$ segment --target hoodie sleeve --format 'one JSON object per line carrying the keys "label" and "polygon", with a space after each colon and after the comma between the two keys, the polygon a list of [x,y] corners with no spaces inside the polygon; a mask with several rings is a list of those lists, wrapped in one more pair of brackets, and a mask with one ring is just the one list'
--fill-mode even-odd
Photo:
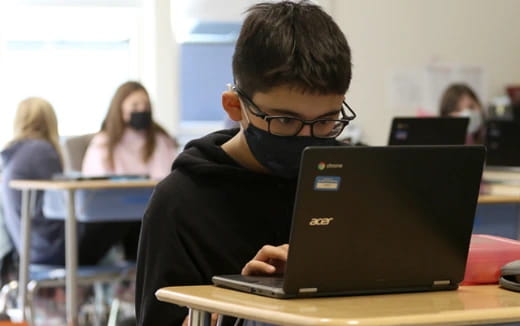
{"label": "hoodie sleeve", "polygon": [[155,292],[159,289],[167,286],[201,284],[202,278],[189,255],[188,251],[183,244],[179,235],[183,230],[179,230],[179,220],[183,218],[180,208],[182,201],[182,183],[177,173],[173,173],[157,186],[153,194],[143,220],[140,237],[138,253],[136,289],[136,305],[137,325],[181,325],[187,313],[187,309],[171,304],[158,301],[155,296]]}

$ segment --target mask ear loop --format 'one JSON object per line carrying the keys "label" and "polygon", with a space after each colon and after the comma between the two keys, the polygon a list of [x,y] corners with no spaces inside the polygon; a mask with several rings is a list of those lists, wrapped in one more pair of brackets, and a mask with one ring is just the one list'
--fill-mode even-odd
{"label": "mask ear loop", "polygon": [[[248,114],[247,110],[245,107],[245,105],[238,95],[238,94],[234,88],[233,84],[229,83],[226,84],[228,91],[233,92],[238,96],[242,111],[243,111],[243,115],[245,116],[247,121],[247,125],[250,125],[251,123]],[[240,124],[241,128],[244,129],[246,128],[241,125],[243,124]]]}
{"label": "mask ear loop", "polygon": [[246,127],[245,127],[241,125],[242,129],[246,129],[249,125],[251,125],[250,119],[249,118],[248,114],[247,110],[248,111],[245,107],[245,103],[244,105],[243,103],[240,99],[239,97],[239,100],[241,104],[242,111],[245,117],[246,117],[247,123]]}

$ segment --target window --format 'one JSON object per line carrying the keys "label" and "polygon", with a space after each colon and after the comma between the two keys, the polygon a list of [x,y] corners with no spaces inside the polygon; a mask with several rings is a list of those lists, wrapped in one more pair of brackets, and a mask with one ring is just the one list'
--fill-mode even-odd
{"label": "window", "polygon": [[[207,133],[224,127],[227,117],[221,105],[221,93],[226,90],[226,84],[233,82],[231,65],[234,48],[240,29],[244,11],[252,5],[259,2],[258,0],[227,0],[223,1],[207,0],[193,0],[189,1],[173,1],[174,25],[177,41],[180,45],[180,69],[179,73],[180,109],[179,135],[183,144],[189,139],[202,136]],[[329,1],[324,0],[318,2],[326,9],[330,7]]]}
{"label": "window", "polygon": [[[122,6],[123,1],[114,1],[119,3],[114,7],[81,6],[80,1],[71,1],[67,6],[55,4],[65,1],[26,1],[21,4],[13,4],[2,8],[0,44],[0,105],[2,109],[2,124],[0,130],[0,141],[2,145],[12,137],[11,126],[18,103],[29,96],[38,96],[47,99],[54,107],[58,117],[59,127],[61,136],[83,134],[97,131],[108,108],[111,97],[118,85],[127,80],[137,78],[137,67],[133,42],[137,27],[137,8],[130,6]],[[35,5],[34,3],[55,3],[52,5]]]}
{"label": "window", "polygon": [[217,129],[222,129],[227,116],[221,105],[221,94],[226,88],[226,84],[233,82],[231,63],[235,43],[240,27],[240,23],[199,23],[188,36],[188,37],[180,46],[180,74],[181,116],[180,127],[185,138],[197,137]]}
{"label": "window", "polygon": [[204,0],[194,0],[190,1],[172,1],[174,16],[173,20],[176,33],[176,40],[179,45],[179,91],[180,97],[179,128],[180,142],[184,143],[193,138],[199,137],[216,130],[223,128],[227,116],[224,111],[221,104],[221,93],[226,90],[226,83],[233,83],[231,65],[235,42],[240,29],[244,10],[257,1],[253,0],[228,0],[224,1]]}

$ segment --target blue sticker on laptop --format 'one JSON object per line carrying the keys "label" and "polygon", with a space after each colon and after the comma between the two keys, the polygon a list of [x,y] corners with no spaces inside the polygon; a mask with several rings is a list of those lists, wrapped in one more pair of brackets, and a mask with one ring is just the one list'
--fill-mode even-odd
{"label": "blue sticker on laptop", "polygon": [[314,190],[317,191],[338,191],[340,186],[341,181],[341,177],[337,176],[318,176],[315,178],[314,185]]}

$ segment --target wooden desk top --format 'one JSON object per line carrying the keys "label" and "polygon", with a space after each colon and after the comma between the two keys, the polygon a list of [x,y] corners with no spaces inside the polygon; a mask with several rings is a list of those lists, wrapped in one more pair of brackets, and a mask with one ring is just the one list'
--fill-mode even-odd
{"label": "wooden desk top", "polygon": [[20,190],[28,189],[39,190],[65,190],[88,189],[103,189],[126,188],[153,188],[158,182],[158,180],[142,179],[144,180],[79,180],[75,181],[49,180],[14,180],[9,183],[10,187]]}
{"label": "wooden desk top", "polygon": [[286,300],[269,298],[211,286],[194,286],[172,287],[160,289],[156,294],[159,300],[201,310],[284,325],[358,325],[362,326],[373,325],[383,326],[398,325],[444,325],[485,324],[520,321],[520,293],[504,290],[495,285],[484,286],[464,286],[455,291],[448,291],[396,294],[303,299],[294,299]]}
{"label": "wooden desk top", "polygon": [[478,199],[478,203],[481,204],[496,204],[515,203],[520,203],[520,196],[511,196],[497,195],[481,194]]}
{"label": "wooden desk top", "polygon": [[520,203],[520,170],[517,169],[513,170],[496,170],[488,169],[483,172],[481,190],[485,192],[479,197],[479,203]]}
{"label": "wooden desk top", "polygon": [[520,182],[520,169],[517,167],[507,170],[501,170],[485,169],[483,172],[483,177],[482,175],[483,180],[490,182],[497,181]]}
{"label": "wooden desk top", "polygon": [[[125,188],[152,188],[160,181],[147,179],[148,180],[73,180],[69,181],[57,180],[14,180],[9,183],[10,187],[20,190],[26,189],[43,190],[47,190],[51,189],[58,190],[85,189],[102,189]],[[520,196],[513,196],[495,195],[481,194],[478,199],[478,203],[485,204],[516,203],[520,203]]]}

